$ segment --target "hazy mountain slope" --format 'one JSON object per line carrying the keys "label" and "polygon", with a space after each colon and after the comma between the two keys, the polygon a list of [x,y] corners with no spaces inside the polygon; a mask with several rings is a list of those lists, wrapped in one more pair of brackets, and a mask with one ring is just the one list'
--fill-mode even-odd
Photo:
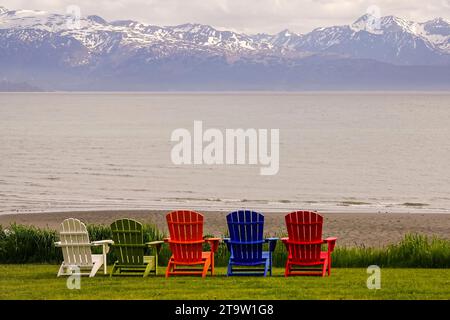
{"label": "hazy mountain slope", "polygon": [[450,44],[450,25],[445,19],[436,19],[423,23],[413,22],[390,16],[381,18],[374,26],[366,14],[350,25],[319,28],[303,35],[286,30],[274,35],[264,34],[250,35],[229,31],[218,30],[210,26],[198,24],[160,27],[129,20],[108,22],[98,16],[83,17],[77,26],[68,16],[39,11],[25,10],[14,11],[0,7],[0,77],[9,81],[26,82],[48,90],[234,90],[262,89],[299,90],[307,88],[339,88],[392,89],[449,88]]}

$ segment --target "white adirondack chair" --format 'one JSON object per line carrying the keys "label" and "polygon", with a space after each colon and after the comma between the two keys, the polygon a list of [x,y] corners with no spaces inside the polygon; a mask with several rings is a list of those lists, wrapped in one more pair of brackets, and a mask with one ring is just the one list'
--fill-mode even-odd
{"label": "white adirondack chair", "polygon": [[[109,251],[109,245],[115,243],[111,240],[106,240],[90,242],[88,232],[84,223],[77,219],[70,218],[63,221],[61,224],[59,235],[61,241],[55,242],[55,246],[62,248],[63,256],[64,260],[61,265],[57,275],[58,277],[62,275],[73,275],[75,270],[79,270],[78,275],[89,275],[89,277],[93,277],[103,264],[104,268],[104,274],[107,274],[107,264],[106,255]],[[94,246],[102,246],[103,251],[102,254],[92,254],[91,249]]]}

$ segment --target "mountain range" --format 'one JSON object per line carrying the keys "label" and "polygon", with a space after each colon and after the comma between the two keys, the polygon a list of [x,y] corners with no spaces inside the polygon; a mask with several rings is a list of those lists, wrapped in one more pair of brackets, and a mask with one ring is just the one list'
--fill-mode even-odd
{"label": "mountain range", "polygon": [[219,29],[206,25],[192,23],[175,26],[158,26],[127,20],[109,22],[96,15],[84,17],[76,24],[69,16],[41,11],[29,10],[9,10],[0,6],[0,78],[4,81],[24,83],[47,90],[83,91],[88,90],[135,91],[197,90],[450,90],[450,24],[446,19],[439,18],[425,22],[414,22],[392,16],[382,17],[374,22],[373,16],[363,15],[350,25],[322,27],[305,34],[300,34],[287,30],[272,35],[263,33],[252,35]]}

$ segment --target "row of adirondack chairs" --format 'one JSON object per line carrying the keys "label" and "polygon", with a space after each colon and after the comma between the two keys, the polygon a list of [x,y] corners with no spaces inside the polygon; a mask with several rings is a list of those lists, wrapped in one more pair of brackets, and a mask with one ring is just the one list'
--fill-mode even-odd
{"label": "row of adirondack chairs", "polygon": [[[60,241],[54,244],[62,248],[63,260],[57,276],[77,274],[93,277],[103,264],[103,273],[107,275],[107,255],[111,246],[115,251],[117,259],[110,271],[110,275],[141,275],[158,274],[158,255],[164,242],[168,243],[172,254],[166,269],[166,277],[174,275],[200,275],[205,278],[208,272],[214,275],[214,254],[218,248],[221,238],[204,238],[203,233],[204,217],[198,212],[186,210],[172,211],[166,216],[170,237],[160,241],[144,242],[144,234],[142,224],[132,219],[121,219],[111,223],[112,239],[90,242],[88,232],[84,223],[77,219],[65,219],[59,231]],[[264,216],[260,213],[249,210],[239,210],[227,214],[229,238],[223,239],[230,253],[227,276],[244,275],[260,276],[272,275],[272,256],[279,238],[264,238]],[[316,212],[306,211],[295,211],[285,216],[288,237],[280,239],[287,248],[288,254],[284,276],[301,275],[330,275],[331,267],[331,257],[337,238],[333,237],[322,239],[323,217]],[[102,254],[92,254],[91,247],[102,246]],[[209,251],[203,251],[206,243],[209,247]],[[326,244],[326,251],[321,250]]]}

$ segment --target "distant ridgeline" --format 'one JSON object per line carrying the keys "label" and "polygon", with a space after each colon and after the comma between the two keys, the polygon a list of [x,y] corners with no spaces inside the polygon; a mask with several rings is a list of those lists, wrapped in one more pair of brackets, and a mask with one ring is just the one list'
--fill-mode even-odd
{"label": "distant ridgeline", "polygon": [[16,83],[3,80],[0,80],[0,92],[42,92],[43,90],[37,87],[36,87],[24,82],[20,83]]}
{"label": "distant ridgeline", "polygon": [[176,26],[156,26],[129,20],[107,21],[97,16],[82,17],[79,24],[68,23],[73,17],[41,11],[25,10],[10,10],[0,6],[0,79],[12,79],[48,90],[89,91],[158,91],[291,90],[450,90],[450,24],[446,19],[439,18],[424,22],[415,22],[392,16],[380,17],[374,23],[372,16],[364,15],[351,24],[347,25],[318,28],[306,34],[300,34],[286,30],[273,34],[248,34],[231,31],[222,31],[210,26],[190,23]]}

